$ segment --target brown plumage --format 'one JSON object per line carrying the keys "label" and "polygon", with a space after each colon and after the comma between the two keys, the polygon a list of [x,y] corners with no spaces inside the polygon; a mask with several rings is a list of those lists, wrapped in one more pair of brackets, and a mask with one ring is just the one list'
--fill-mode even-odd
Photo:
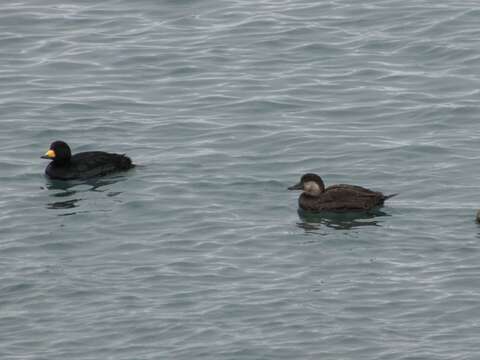
{"label": "brown plumage", "polygon": [[325,188],[324,184],[320,176],[313,174],[304,174],[299,183],[289,188],[289,190],[304,190],[299,199],[299,207],[306,211],[337,211],[360,210],[369,210],[383,205],[384,201],[397,194],[388,195],[365,188],[359,186],[342,184],[332,186]]}

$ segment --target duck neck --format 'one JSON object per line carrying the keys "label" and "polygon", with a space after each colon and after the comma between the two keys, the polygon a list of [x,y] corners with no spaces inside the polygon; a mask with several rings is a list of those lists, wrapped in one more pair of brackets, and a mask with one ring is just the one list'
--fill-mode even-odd
{"label": "duck neck", "polygon": [[64,167],[68,165],[70,159],[68,158],[64,158],[62,159],[55,159],[52,161],[52,165],[55,167]]}

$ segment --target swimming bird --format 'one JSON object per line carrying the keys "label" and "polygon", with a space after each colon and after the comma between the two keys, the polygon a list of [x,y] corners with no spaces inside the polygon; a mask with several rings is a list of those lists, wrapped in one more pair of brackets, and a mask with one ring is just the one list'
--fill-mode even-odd
{"label": "swimming bird", "polygon": [[299,207],[306,211],[337,211],[360,210],[369,210],[383,205],[384,201],[398,194],[385,195],[380,192],[376,192],[359,186],[342,184],[330,186],[326,188],[320,176],[310,173],[303,175],[299,183],[288,188],[288,190],[304,190],[299,199]]}
{"label": "swimming bird", "polygon": [[50,146],[48,151],[41,158],[52,160],[45,170],[46,175],[52,179],[68,180],[83,179],[100,176],[119,171],[127,170],[135,167],[130,158],[122,154],[118,154],[96,151],[82,152],[72,155],[69,145],[62,141],[54,141]]}

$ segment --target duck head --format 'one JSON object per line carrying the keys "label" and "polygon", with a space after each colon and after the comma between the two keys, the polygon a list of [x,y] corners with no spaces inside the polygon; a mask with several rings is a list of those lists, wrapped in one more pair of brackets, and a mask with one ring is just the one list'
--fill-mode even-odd
{"label": "duck head", "polygon": [[69,162],[71,155],[71,151],[69,147],[65,142],[61,141],[56,141],[50,144],[49,150],[40,158],[42,158],[51,160],[55,163],[60,165]]}
{"label": "duck head", "polygon": [[307,173],[302,176],[300,182],[288,188],[288,190],[303,190],[304,193],[311,196],[318,196],[325,191],[325,187],[323,182],[320,176],[311,173]]}

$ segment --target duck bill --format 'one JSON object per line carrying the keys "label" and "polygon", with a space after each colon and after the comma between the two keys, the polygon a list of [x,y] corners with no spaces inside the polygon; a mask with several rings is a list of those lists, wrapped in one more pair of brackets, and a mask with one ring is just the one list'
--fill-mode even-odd
{"label": "duck bill", "polygon": [[42,156],[40,157],[43,159],[50,159],[50,160],[55,158],[56,155],[54,151],[53,150],[49,150]]}
{"label": "duck bill", "polygon": [[301,183],[297,183],[299,184],[296,184],[290,187],[288,187],[288,190],[303,190],[303,184]]}

